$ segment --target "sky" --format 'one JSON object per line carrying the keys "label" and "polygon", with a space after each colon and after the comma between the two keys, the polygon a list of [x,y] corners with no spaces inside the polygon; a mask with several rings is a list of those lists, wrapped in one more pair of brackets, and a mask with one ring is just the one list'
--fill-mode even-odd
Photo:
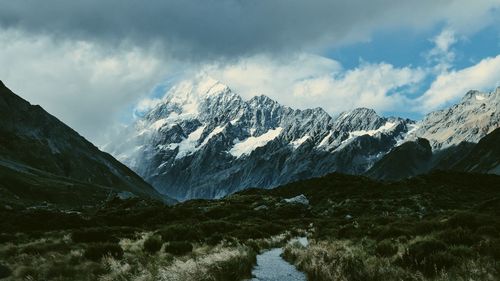
{"label": "sky", "polygon": [[124,0],[98,0],[76,1],[54,0],[0,0],[0,79],[16,93],[34,104],[38,104],[98,145],[104,144],[108,136],[125,124],[133,122],[137,112],[144,112],[176,82],[203,74],[217,79],[247,99],[258,94],[265,94],[285,105],[297,108],[322,107],[332,115],[358,107],[369,107],[386,116],[392,115],[420,119],[427,113],[456,103],[469,90],[491,91],[500,85],[500,0],[423,0],[419,1],[391,0],[352,1],[329,0],[155,0],[144,1]]}

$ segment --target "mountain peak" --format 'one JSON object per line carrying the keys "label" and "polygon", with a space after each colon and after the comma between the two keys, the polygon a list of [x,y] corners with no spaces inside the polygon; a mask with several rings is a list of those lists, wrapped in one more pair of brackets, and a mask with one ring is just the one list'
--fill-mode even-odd
{"label": "mountain peak", "polygon": [[361,107],[362,108],[357,108],[350,111],[347,111],[340,114],[337,118],[338,121],[342,122],[346,120],[376,120],[381,118],[376,112],[375,110],[367,108]]}
{"label": "mountain peak", "polygon": [[476,100],[480,101],[485,99],[486,97],[487,99],[488,94],[482,93],[476,90],[470,90],[464,95],[461,101],[462,103]]}
{"label": "mountain peak", "polygon": [[180,103],[181,104],[194,99],[198,100],[209,96],[213,96],[226,93],[232,93],[228,86],[213,78],[209,76],[205,75],[201,75],[189,80],[185,80],[180,82],[171,88],[165,95],[164,99],[169,102]]}
{"label": "mountain peak", "polygon": [[253,97],[249,100],[249,104],[256,106],[257,105],[261,105],[259,106],[266,105],[270,105],[272,106],[278,104],[278,102],[265,95],[259,95]]}

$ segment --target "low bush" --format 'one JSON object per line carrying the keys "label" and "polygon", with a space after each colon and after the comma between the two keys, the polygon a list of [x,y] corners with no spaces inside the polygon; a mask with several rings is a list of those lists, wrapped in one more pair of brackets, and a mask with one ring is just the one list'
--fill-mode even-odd
{"label": "low bush", "polygon": [[458,229],[448,229],[439,233],[437,236],[439,239],[449,245],[465,245],[470,246],[478,242],[479,242],[480,238],[472,233],[470,230],[461,228],[456,228]]}
{"label": "low bush", "polygon": [[425,220],[417,223],[414,228],[414,233],[420,235],[424,235],[433,232],[442,228],[442,223],[435,221],[429,220]]}
{"label": "low bush", "polygon": [[116,243],[96,243],[88,246],[84,253],[84,257],[90,260],[96,261],[100,260],[103,256],[109,255],[116,259],[120,259],[124,256],[124,252],[120,245]]}
{"label": "low bush", "polygon": [[161,249],[163,243],[162,242],[159,236],[151,236],[145,240],[143,246],[143,250],[148,253],[153,254],[157,252]]}
{"label": "low bush", "polygon": [[483,255],[487,255],[492,257],[497,260],[500,260],[500,239],[491,239],[489,240],[481,241],[478,248],[479,252]]}
{"label": "low bush", "polygon": [[191,242],[198,241],[203,238],[203,234],[193,226],[181,224],[174,224],[161,229],[159,232],[163,241],[163,242],[180,241],[189,241]]}
{"label": "low bush", "polygon": [[70,250],[70,246],[68,244],[64,243],[45,242],[43,243],[36,243],[30,244],[24,247],[18,252],[23,253],[30,255],[42,255],[49,252],[67,252]]}
{"label": "low bush", "polygon": [[116,237],[112,236],[107,229],[85,229],[81,230],[76,230],[72,232],[71,237],[74,243],[85,243],[106,242],[111,242],[115,243],[119,241]]}
{"label": "low bush", "polygon": [[0,234],[0,243],[14,242],[16,240],[16,236],[11,234]]}
{"label": "low bush", "polygon": [[205,241],[208,245],[214,246],[218,244],[224,239],[222,235],[221,234],[215,233],[206,238]]}
{"label": "low bush", "polygon": [[11,270],[7,266],[0,264],[0,279],[6,278],[10,276],[12,274]]}
{"label": "low bush", "polygon": [[393,242],[389,240],[383,240],[377,244],[375,250],[376,254],[382,257],[390,257],[396,254],[398,250],[398,249],[397,245]]}
{"label": "low bush", "polygon": [[224,221],[216,220],[209,220],[211,221],[207,221],[200,224],[200,228],[203,233],[203,235],[207,237],[212,235],[215,234],[227,233],[235,229],[237,226],[233,224]]}
{"label": "low bush", "polygon": [[184,241],[172,241],[165,246],[165,252],[175,255],[183,255],[191,252],[193,248],[192,244],[188,242]]}
{"label": "low bush", "polygon": [[496,237],[500,236],[500,233],[496,227],[492,226],[482,226],[478,228],[475,233],[477,235],[483,236]]}
{"label": "low bush", "polygon": [[385,226],[381,228],[380,228],[376,237],[377,237],[378,240],[383,240],[391,238],[397,238],[395,237],[405,236],[407,237],[411,235],[410,231],[407,230],[397,226]]}
{"label": "low bush", "polygon": [[449,268],[457,262],[456,258],[449,253],[446,252],[447,248],[446,244],[444,242],[433,239],[416,242],[410,245],[403,255],[400,259],[400,263],[404,266],[408,267],[412,267],[423,272],[425,275],[430,276],[434,275],[438,270]]}
{"label": "low bush", "polygon": [[432,276],[436,275],[443,270],[447,270],[459,262],[457,258],[448,252],[438,252],[430,255],[426,258],[425,262],[421,264],[419,269],[427,276]]}
{"label": "low bush", "polygon": [[448,252],[454,256],[456,257],[463,258],[468,258],[473,257],[476,253],[472,248],[467,246],[460,245],[458,246],[453,246],[448,249]]}
{"label": "low bush", "polygon": [[268,235],[264,233],[259,230],[259,227],[253,227],[247,226],[247,227],[239,229],[236,230],[230,233],[230,235],[236,238],[241,240],[254,239],[264,238],[270,235]]}
{"label": "low bush", "polygon": [[459,212],[453,216],[448,220],[448,224],[452,227],[456,228],[460,227],[467,228],[471,230],[475,230],[482,226],[488,225],[494,222],[488,217],[484,215],[476,213],[470,212]]}

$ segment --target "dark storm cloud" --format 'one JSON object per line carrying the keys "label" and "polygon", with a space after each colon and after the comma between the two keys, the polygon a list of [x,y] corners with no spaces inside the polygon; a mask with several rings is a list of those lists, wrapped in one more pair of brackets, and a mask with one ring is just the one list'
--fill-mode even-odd
{"label": "dark storm cloud", "polygon": [[435,0],[412,1],[390,0],[353,0],[349,1],[331,0],[300,1],[296,0],[162,0],[137,1],[127,0],[96,0],[78,1],[56,0],[0,0],[0,24],[4,27],[20,28],[28,32],[43,33],[66,38],[93,40],[108,43],[127,42],[137,45],[160,43],[165,50],[180,57],[197,59],[231,57],[266,52],[294,51],[304,48],[317,47],[324,43],[332,45],[351,40],[357,40],[375,29],[388,25],[419,27],[428,25],[437,20],[447,20],[451,17],[460,17],[460,11],[454,12],[457,7],[470,13],[466,6],[480,7],[481,12],[488,9],[495,1]]}

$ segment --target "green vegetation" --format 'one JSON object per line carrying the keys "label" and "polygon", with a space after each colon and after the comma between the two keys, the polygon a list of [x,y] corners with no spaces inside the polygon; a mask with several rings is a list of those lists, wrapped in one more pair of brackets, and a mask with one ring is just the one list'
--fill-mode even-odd
{"label": "green vegetation", "polygon": [[[53,209],[49,207],[27,208],[20,206],[0,207],[0,276],[9,276],[5,280],[182,280],[239,280],[249,277],[257,253],[263,249],[285,246],[283,257],[305,272],[311,280],[416,280],[456,281],[500,279],[500,176],[435,173],[397,183],[378,183],[363,177],[336,175],[295,183],[273,190],[249,189],[220,200],[194,200],[171,206],[135,198],[125,200],[113,199],[97,206],[68,210]],[[310,205],[288,204],[282,200],[302,194],[308,198]],[[305,234],[306,230],[310,243],[307,248],[298,243],[285,244],[290,238]]]}
{"label": "green vegetation", "polygon": [[144,245],[143,247],[144,249],[147,253],[154,254],[160,250],[163,244],[160,238],[156,236],[151,236],[144,241]]}
{"label": "green vegetation", "polygon": [[189,253],[193,250],[193,247],[191,243],[184,241],[171,241],[165,248],[165,252],[175,255],[183,255]]}

